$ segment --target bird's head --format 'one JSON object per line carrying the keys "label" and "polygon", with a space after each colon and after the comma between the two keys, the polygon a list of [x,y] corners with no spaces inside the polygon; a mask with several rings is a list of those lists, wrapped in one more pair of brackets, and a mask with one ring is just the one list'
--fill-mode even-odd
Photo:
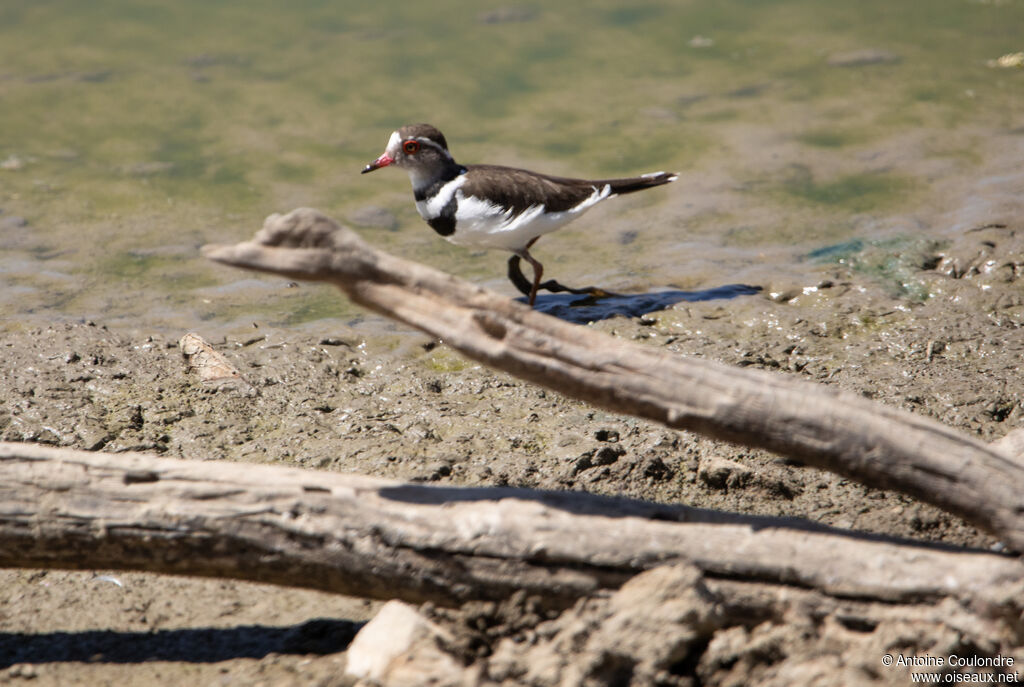
{"label": "bird's head", "polygon": [[430,170],[439,169],[454,163],[452,157],[448,150],[444,135],[436,128],[427,124],[416,124],[403,127],[392,133],[384,153],[361,170],[364,174],[380,168],[393,165],[407,169],[411,175],[429,174]]}

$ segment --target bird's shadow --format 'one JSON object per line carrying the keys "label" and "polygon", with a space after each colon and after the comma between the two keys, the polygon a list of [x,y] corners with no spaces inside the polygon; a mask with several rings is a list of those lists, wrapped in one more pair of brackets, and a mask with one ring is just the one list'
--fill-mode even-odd
{"label": "bird's shadow", "polygon": [[[600,298],[570,294],[546,294],[538,295],[533,309],[572,323],[581,324],[607,319],[617,316],[638,317],[648,313],[666,309],[680,302],[694,302],[721,299],[732,299],[740,296],[755,295],[761,291],[762,287],[742,284],[731,284],[703,290],[685,291],[672,289],[636,294],[615,294]],[[519,298],[519,302],[526,302],[526,298]]]}

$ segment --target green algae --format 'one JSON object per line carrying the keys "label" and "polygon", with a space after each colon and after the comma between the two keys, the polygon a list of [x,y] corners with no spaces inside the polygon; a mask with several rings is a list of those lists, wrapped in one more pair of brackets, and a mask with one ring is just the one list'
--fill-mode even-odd
{"label": "green algae", "polygon": [[[341,217],[364,204],[393,208],[401,231],[373,236],[386,248],[408,247],[406,255],[472,276],[501,274],[501,259],[479,259],[438,241],[414,216],[405,179],[358,176],[361,166],[378,154],[392,128],[411,121],[430,121],[444,129],[459,160],[470,162],[522,163],[555,174],[617,176],[662,169],[701,170],[726,155],[760,179],[756,151],[727,148],[725,142],[738,127],[774,127],[810,151],[845,155],[924,126],[940,133],[987,116],[1010,128],[1019,85],[1013,76],[983,67],[987,59],[1018,49],[1021,3],[990,6],[953,0],[895,6],[882,0],[830,5],[805,0],[668,3],[567,2],[509,14],[505,21],[483,20],[484,11],[453,0],[423,5],[302,0],[286,7],[268,0],[164,3],[117,0],[101,3],[9,1],[0,10],[0,162],[14,158],[17,169],[0,169],[0,208],[29,218],[47,244],[69,249],[95,278],[94,289],[121,289],[122,271],[157,290],[227,279],[200,262],[188,268],[121,256],[179,243],[236,240],[249,236],[267,214],[309,204]],[[772,215],[795,211],[796,217],[756,228],[757,240],[735,230],[732,246],[787,242],[804,226],[817,240],[841,239],[850,213],[899,211],[915,201],[920,184],[896,171],[850,165],[821,167],[758,186]],[[839,68],[829,64],[829,55],[871,47],[894,57],[881,63]],[[955,157],[966,169],[984,160],[953,144],[932,154]],[[329,307],[309,305],[299,318],[334,313]],[[179,272],[179,278],[160,278],[163,269]]]}
{"label": "green algae", "polygon": [[912,186],[912,182],[895,174],[879,173],[860,173],[843,175],[827,181],[818,180],[807,168],[798,168],[782,183],[781,190],[787,195],[795,199],[821,205],[832,206],[851,212],[862,212],[890,206],[905,196]]}

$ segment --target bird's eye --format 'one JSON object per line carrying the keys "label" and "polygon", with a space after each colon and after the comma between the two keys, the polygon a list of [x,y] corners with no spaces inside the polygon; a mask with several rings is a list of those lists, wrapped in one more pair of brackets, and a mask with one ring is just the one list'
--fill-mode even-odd
{"label": "bird's eye", "polygon": [[405,153],[410,155],[415,153],[419,150],[420,146],[419,142],[411,139],[407,140],[403,143],[403,149]]}

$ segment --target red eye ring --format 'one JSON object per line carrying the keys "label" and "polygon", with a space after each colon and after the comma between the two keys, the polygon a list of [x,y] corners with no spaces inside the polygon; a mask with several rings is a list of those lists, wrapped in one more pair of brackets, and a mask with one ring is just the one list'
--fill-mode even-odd
{"label": "red eye ring", "polygon": [[416,153],[420,148],[419,142],[413,139],[408,139],[403,144],[403,151],[407,154],[411,155]]}

